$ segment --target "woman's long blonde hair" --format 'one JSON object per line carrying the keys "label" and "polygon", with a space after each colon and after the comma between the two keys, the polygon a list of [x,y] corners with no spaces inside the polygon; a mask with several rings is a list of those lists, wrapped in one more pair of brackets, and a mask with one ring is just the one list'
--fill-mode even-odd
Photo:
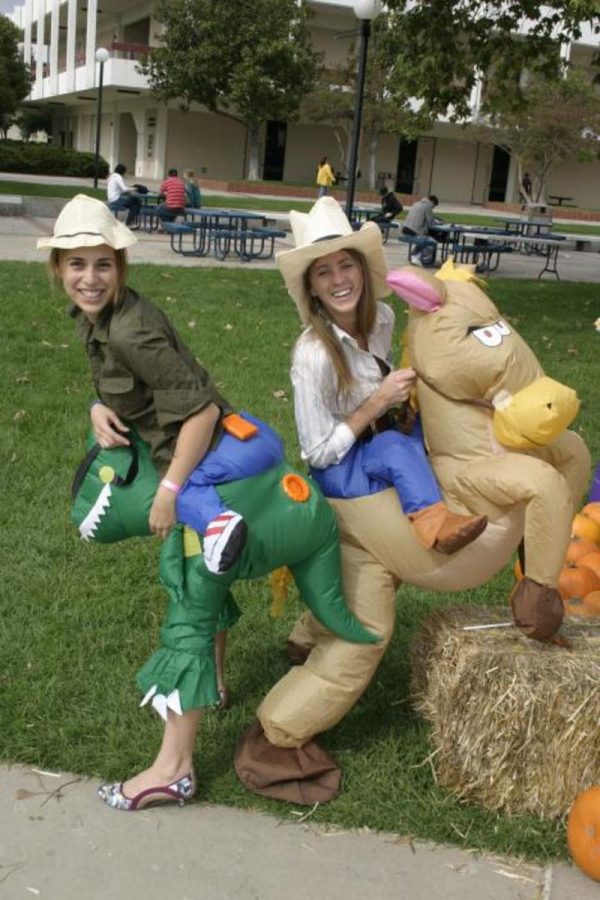
{"label": "woman's long blonde hair", "polygon": [[[333,332],[331,326],[331,321],[320,300],[311,293],[310,282],[310,270],[319,260],[315,260],[304,273],[304,282],[305,288],[310,297],[308,325],[312,327],[312,332],[315,338],[321,341],[330,359],[336,373],[338,391],[347,394],[353,383],[353,378],[345,358],[340,342]],[[358,263],[361,269],[363,280],[363,290],[357,309],[357,328],[359,336],[366,338],[372,330],[375,323],[377,307],[373,291],[370,273],[366,260],[363,254],[357,250],[342,248]]]}

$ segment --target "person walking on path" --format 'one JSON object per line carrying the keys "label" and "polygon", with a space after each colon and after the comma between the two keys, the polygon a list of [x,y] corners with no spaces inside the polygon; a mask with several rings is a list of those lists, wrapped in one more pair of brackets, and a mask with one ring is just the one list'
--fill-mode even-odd
{"label": "person walking on path", "polygon": [[317,196],[320,197],[327,195],[331,186],[335,183],[335,176],[330,164],[327,156],[323,156],[319,162],[317,167],[316,180],[318,191]]}
{"label": "person walking on path", "polygon": [[134,188],[128,187],[125,183],[123,177],[128,168],[123,164],[119,163],[115,168],[114,172],[109,176],[107,183],[107,200],[110,210],[116,213],[120,210],[127,210],[126,225],[131,228],[134,224],[139,215],[141,200]]}
{"label": "person walking on path", "polygon": [[176,168],[171,168],[168,172],[168,177],[162,183],[159,189],[160,196],[164,198],[162,203],[157,207],[156,213],[162,222],[173,222],[179,215],[183,215],[186,204],[186,187],[184,181],[178,176],[178,172]]}

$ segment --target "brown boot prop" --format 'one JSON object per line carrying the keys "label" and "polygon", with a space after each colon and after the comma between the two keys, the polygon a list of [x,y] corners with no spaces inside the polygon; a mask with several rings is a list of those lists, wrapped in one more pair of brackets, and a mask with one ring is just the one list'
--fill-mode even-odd
{"label": "brown boot prop", "polygon": [[301,747],[276,747],[269,742],[259,722],[255,721],[242,735],[234,755],[234,765],[238,778],[245,787],[256,794],[302,805],[328,802],[336,797],[340,789],[342,773],[334,758],[313,740],[309,740]]}
{"label": "brown boot prop", "polygon": [[552,640],[560,628],[564,615],[564,607],[559,592],[555,589],[539,583],[525,576],[516,586],[511,595],[510,600],[515,624],[529,637],[538,641],[547,642]]}
{"label": "brown boot prop", "polygon": [[420,543],[428,549],[432,549],[448,555],[453,554],[473,541],[485,530],[488,521],[486,516],[464,516],[453,512],[441,501],[408,515]]}

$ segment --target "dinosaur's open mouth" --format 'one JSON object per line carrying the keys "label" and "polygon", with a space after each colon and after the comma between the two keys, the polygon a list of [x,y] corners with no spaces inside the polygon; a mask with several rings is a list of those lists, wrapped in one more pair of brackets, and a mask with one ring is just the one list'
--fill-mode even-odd
{"label": "dinosaur's open mouth", "polygon": [[83,540],[88,541],[94,538],[96,531],[101,519],[110,505],[110,500],[112,492],[110,484],[105,484],[91,509],[79,526],[80,535]]}

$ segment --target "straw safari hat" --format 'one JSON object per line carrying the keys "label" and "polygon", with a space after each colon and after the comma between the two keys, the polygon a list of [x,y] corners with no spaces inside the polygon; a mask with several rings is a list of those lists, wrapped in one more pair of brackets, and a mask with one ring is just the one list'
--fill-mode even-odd
{"label": "straw safari hat", "polygon": [[105,244],[117,251],[137,243],[137,238],[127,227],[116,219],[104,202],[83,194],[78,194],[64,206],[55,222],[53,236],[46,238],[42,238],[37,241],[37,249],[51,248],[70,249],[81,247],[92,247]]}
{"label": "straw safari hat", "polygon": [[310,306],[310,295],[304,284],[304,274],[311,264],[320,257],[342,250],[354,249],[364,254],[371,277],[374,294],[378,299],[389,294],[390,290],[385,281],[388,270],[384,252],[381,231],[375,222],[366,222],[358,231],[354,231],[339,203],[333,197],[325,196],[318,199],[308,213],[290,211],[290,221],[296,245],[294,249],[278,253],[275,258],[289,293],[298,308],[303,323],[307,325]]}

